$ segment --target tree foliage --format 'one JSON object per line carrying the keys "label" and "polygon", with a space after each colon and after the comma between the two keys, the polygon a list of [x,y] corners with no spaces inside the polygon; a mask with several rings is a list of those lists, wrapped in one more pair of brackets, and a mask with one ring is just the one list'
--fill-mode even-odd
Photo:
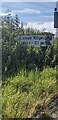
{"label": "tree foliage", "polygon": [[[57,50],[56,45],[54,48],[49,45],[46,47],[45,48],[41,47],[37,46],[39,47],[28,46],[21,44],[21,40],[19,39],[18,41],[17,35],[21,34],[19,33],[23,34],[24,30],[25,29],[20,28],[19,25],[20,22],[17,15],[16,14],[15,18],[16,19],[12,18],[11,14],[10,14],[6,16],[2,19],[2,37],[3,41],[2,46],[3,50],[2,48],[2,61],[3,65],[2,63],[3,67],[2,65],[3,76],[5,77],[5,75],[17,74],[18,70],[20,70],[20,68],[23,68],[27,70],[27,71],[33,69],[37,68],[36,67],[40,70],[41,70],[45,67],[47,66],[54,67],[57,65],[57,53],[56,55]],[[52,35],[47,33],[49,37],[50,36],[51,38],[51,36]],[[30,29],[28,32],[30,33]],[[32,35],[32,31],[33,31],[32,29],[31,33]],[[45,34],[44,32],[43,34]],[[47,35],[45,36],[47,37]]]}

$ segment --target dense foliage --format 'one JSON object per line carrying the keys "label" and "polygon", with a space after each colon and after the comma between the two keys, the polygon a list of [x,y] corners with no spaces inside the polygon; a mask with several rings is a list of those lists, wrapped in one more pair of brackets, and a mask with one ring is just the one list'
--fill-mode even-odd
{"label": "dense foliage", "polygon": [[[38,46],[39,47],[28,46],[21,44],[21,40],[17,38],[17,35],[24,34],[39,34],[39,31],[35,32],[34,30],[27,29],[27,31],[24,31],[23,26],[23,24],[22,24],[20,29],[19,24],[20,22],[17,15],[16,14],[15,19],[10,16],[12,15],[9,14],[3,18],[2,19],[2,41],[3,39],[2,46],[2,72],[3,76],[2,87],[3,92],[2,95],[3,116],[4,119],[9,118],[22,118],[33,117],[36,112],[37,108],[39,109],[39,108],[44,106],[44,111],[42,112],[49,114],[50,116],[51,112],[47,107],[47,103],[50,101],[51,101],[52,96],[57,93],[57,85],[56,83],[58,79],[57,70],[56,72],[58,57],[58,45],[57,40],[54,41],[56,41],[53,48],[49,44],[46,48],[42,47]],[[46,32],[40,34],[45,34],[52,35],[49,33],[44,33]]]}
{"label": "dense foliage", "polygon": [[[45,47],[38,47],[40,46],[36,47],[23,45],[21,44],[21,40],[17,38],[17,35],[22,34],[24,33],[24,29],[19,27],[19,22],[18,17],[16,14],[15,20],[10,16],[12,15],[10,15],[6,16],[6,17],[2,19],[2,37],[3,41],[2,48],[2,64],[3,62],[2,66],[3,76],[5,77],[6,75],[10,76],[11,75],[17,74],[18,70],[21,70],[19,69],[23,68],[28,71],[28,70],[35,69],[36,67],[40,70],[41,70],[45,67],[47,66],[54,67],[57,65],[57,54],[55,54],[57,50],[57,48],[55,47],[53,48],[52,46],[48,45],[48,46],[44,48]],[[46,33],[47,34],[49,34],[50,37],[52,35],[49,33]],[[32,33],[29,29],[29,33],[32,34]],[[42,34],[45,34],[45,31],[44,33],[40,33]],[[36,34],[35,31],[34,34]],[[37,34],[39,34],[38,32]]]}
{"label": "dense foliage", "polygon": [[36,111],[36,107],[39,106],[39,107],[43,105],[45,105],[45,107],[44,112],[49,112],[46,114],[50,114],[49,108],[48,111],[47,111],[47,107],[46,105],[48,100],[48,103],[51,98],[56,92],[56,69],[49,68],[45,69],[44,69],[43,72],[35,71],[35,72],[33,71],[29,72],[28,75],[23,70],[21,71],[20,72],[18,75],[13,78],[8,78],[5,82],[3,90],[3,117],[6,118],[14,118],[12,117],[18,118],[22,118],[33,117],[33,115],[34,115]]}

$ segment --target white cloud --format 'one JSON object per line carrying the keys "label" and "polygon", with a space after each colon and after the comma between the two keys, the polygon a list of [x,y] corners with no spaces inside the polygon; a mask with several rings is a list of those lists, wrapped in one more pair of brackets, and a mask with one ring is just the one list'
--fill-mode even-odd
{"label": "white cloud", "polygon": [[27,8],[26,8],[22,10],[15,10],[11,12],[14,13],[30,13],[31,14],[36,13],[40,13],[40,11],[38,10]]}
{"label": "white cloud", "polygon": [[14,15],[10,12],[2,12],[1,10],[0,14],[0,18],[2,16],[7,16],[9,14],[13,15],[12,16]]}
{"label": "white cloud", "polygon": [[50,16],[47,15],[42,17],[47,18],[54,18],[53,14],[52,16]]}
{"label": "white cloud", "polygon": [[10,13],[11,13],[12,16],[15,16],[16,13],[25,13],[32,14],[37,13],[37,14],[41,12],[38,10],[27,8],[26,8],[22,10],[13,10],[10,12],[4,12],[0,12],[0,16],[5,16],[9,14]]}
{"label": "white cloud", "polygon": [[0,16],[5,16],[9,14],[6,13],[0,13]]}
{"label": "white cloud", "polygon": [[38,29],[41,31],[42,31],[44,27],[46,30],[45,31],[51,32],[55,34],[54,23],[53,22],[49,22],[39,23],[36,22],[32,23],[34,22],[30,22],[26,25],[24,25],[24,27],[25,29],[29,27],[32,28],[39,30]]}

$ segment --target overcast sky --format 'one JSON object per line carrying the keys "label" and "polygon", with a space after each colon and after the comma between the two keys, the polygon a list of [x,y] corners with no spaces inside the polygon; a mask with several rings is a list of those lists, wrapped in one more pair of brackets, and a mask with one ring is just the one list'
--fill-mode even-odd
{"label": "overcast sky", "polygon": [[58,0],[1,0],[1,2],[56,2]]}
{"label": "overcast sky", "polygon": [[[54,9],[56,5],[56,3],[54,2],[11,2],[7,1],[9,2],[2,2],[2,9],[3,13],[0,12],[0,16],[3,15],[3,16],[7,14],[5,13],[7,9],[11,10],[12,17],[13,16],[15,16],[15,14],[18,14],[19,17],[22,22],[27,23],[27,27],[32,27],[36,29],[41,29],[46,28],[47,31],[55,32],[54,25],[53,26],[54,22]],[[25,25],[24,27],[26,27]]]}

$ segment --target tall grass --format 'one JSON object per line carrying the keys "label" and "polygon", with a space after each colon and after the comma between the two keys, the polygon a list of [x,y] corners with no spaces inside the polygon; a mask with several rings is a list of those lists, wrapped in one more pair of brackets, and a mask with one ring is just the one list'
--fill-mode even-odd
{"label": "tall grass", "polygon": [[12,78],[7,78],[7,79],[4,84],[3,87],[3,98],[2,96],[3,100],[2,98],[3,110],[3,114],[4,118],[23,118],[32,117],[35,111],[36,106],[38,105],[40,106],[44,104],[44,99],[46,102],[50,100],[52,95],[54,95],[56,92],[56,69],[51,68],[47,68],[45,69],[41,72],[40,73],[37,69],[34,73],[34,71],[30,71],[28,74],[23,70],[19,73],[18,74],[18,75],[13,78],[11,77]]}

